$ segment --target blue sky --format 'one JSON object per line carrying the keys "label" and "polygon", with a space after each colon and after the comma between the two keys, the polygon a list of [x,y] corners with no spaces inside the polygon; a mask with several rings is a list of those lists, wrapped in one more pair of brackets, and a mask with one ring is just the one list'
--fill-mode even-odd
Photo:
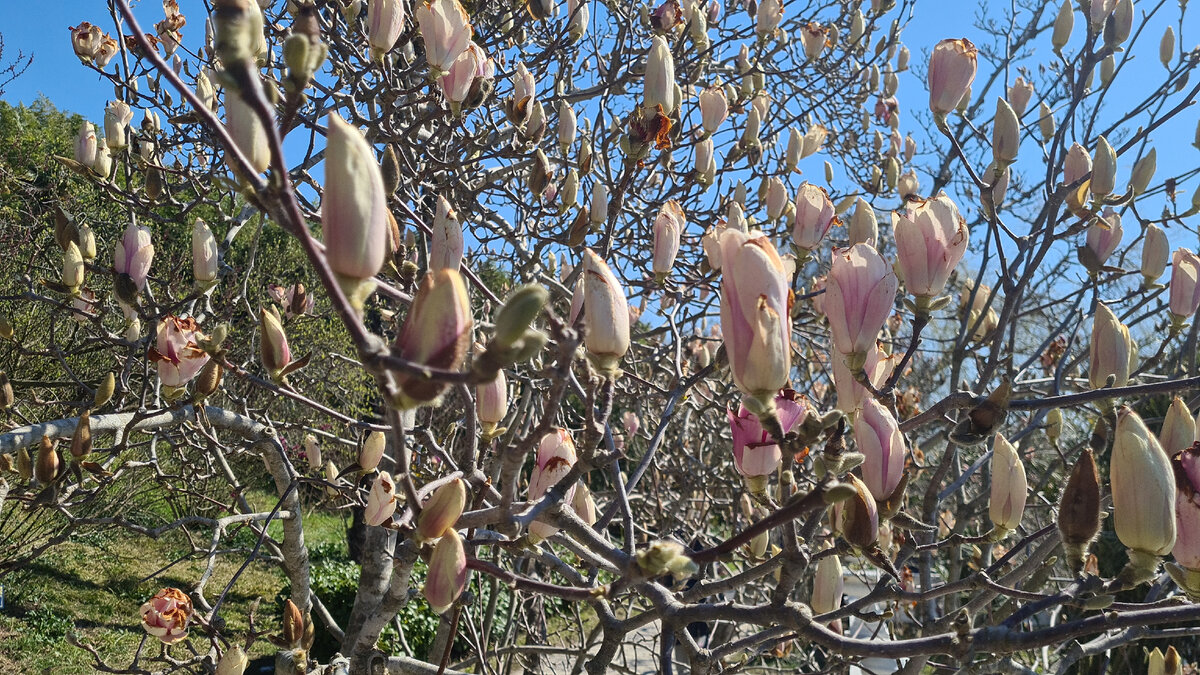
{"label": "blue sky", "polygon": [[[68,26],[87,20],[112,32],[112,21],[105,0],[60,0],[50,12],[42,2],[8,2],[2,31],[8,60],[20,51],[34,55],[34,62],[25,75],[9,85],[3,99],[11,103],[27,103],[44,94],[58,107],[83,114],[99,123],[105,102],[114,95],[109,84],[79,65],[70,48]],[[923,68],[928,48],[944,37],[981,38],[974,24],[979,4],[954,0],[918,0],[912,19],[901,38],[913,53],[912,62]],[[1157,43],[1169,19],[1179,16],[1174,3],[1166,3],[1164,10],[1145,27],[1147,35],[1137,57],[1120,75],[1121,93],[1136,96],[1161,81],[1164,71],[1157,58]],[[1194,107],[1156,133],[1158,144],[1158,177],[1189,170],[1200,165],[1200,151],[1191,147],[1198,115]],[[900,98],[904,132],[911,130],[914,112],[923,109],[928,99],[924,85],[911,70],[901,75]],[[186,43],[194,45],[202,39],[204,10],[200,0],[180,0],[181,9],[190,20],[184,31]],[[163,16],[158,0],[141,0],[134,7],[145,29]],[[1198,246],[1196,237],[1177,226],[1167,228],[1172,245]],[[947,152],[945,139],[922,139],[916,132],[923,151]],[[1180,184],[1180,198],[1185,204],[1196,188],[1197,178]],[[1082,17],[1077,13],[1075,29],[1068,52],[1083,39]],[[1041,40],[1033,62],[1049,59],[1048,40]],[[1022,156],[1037,163],[1037,146],[1027,142],[1022,149]],[[820,176],[820,164],[825,158],[822,153],[807,161],[816,163],[806,175]],[[1134,159],[1123,159],[1118,179],[1125,180]],[[1196,39],[1193,32],[1185,30],[1179,42],[1190,48]],[[1149,217],[1157,217],[1161,204],[1142,212]],[[1138,2],[1138,14],[1152,3]],[[922,185],[929,185],[930,177],[921,175]],[[1133,240],[1128,225],[1126,236]]]}

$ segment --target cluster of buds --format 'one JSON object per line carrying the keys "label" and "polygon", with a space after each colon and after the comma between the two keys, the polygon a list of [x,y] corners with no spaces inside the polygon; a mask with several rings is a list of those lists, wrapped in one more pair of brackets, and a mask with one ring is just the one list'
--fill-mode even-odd
{"label": "cluster of buds", "polygon": [[288,319],[312,313],[315,303],[315,297],[309,293],[303,283],[298,283],[285,287],[275,284],[268,284],[267,294],[281,309],[284,317]]}
{"label": "cluster of buds", "polygon": [[98,69],[104,69],[119,51],[119,42],[95,25],[85,21],[76,26],[70,27],[73,51],[83,64],[94,64]]}

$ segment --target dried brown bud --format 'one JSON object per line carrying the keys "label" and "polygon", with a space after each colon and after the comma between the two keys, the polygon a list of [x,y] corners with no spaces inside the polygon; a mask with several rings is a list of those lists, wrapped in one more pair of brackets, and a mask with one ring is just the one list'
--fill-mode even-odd
{"label": "dried brown bud", "polygon": [[1071,569],[1077,573],[1082,570],[1088,546],[1100,530],[1100,482],[1093,451],[1087,447],[1077,460],[1067,484],[1062,493],[1059,508],[1058,525]]}
{"label": "dried brown bud", "polygon": [[13,389],[6,373],[0,370],[0,411],[7,410],[12,407],[15,401]]}
{"label": "dried brown bud", "polygon": [[90,425],[90,411],[85,411],[80,417],[71,441],[70,447],[70,451],[73,457],[77,459],[85,457],[91,453],[93,447],[92,436]]}
{"label": "dried brown bud", "polygon": [[223,367],[215,360],[209,360],[202,369],[199,374],[196,381],[196,390],[199,395],[203,397],[209,397],[218,390],[223,376]]}
{"label": "dried brown bud", "polygon": [[388,195],[392,195],[398,188],[400,184],[400,179],[401,169],[398,157],[393,146],[389,144],[385,148],[382,165],[382,175],[385,192]]}
{"label": "dried brown bud", "polygon": [[286,643],[294,649],[300,647],[305,632],[304,625],[304,619],[298,607],[289,599],[285,601],[282,624],[283,628],[283,638]]}
{"label": "dried brown bud", "polygon": [[62,250],[66,250],[69,244],[73,242],[79,245],[79,235],[77,227],[68,215],[63,210],[59,205],[55,207],[54,237],[56,242]]}
{"label": "dried brown bud", "polygon": [[34,476],[38,482],[47,485],[53,482],[59,473],[60,461],[54,446],[49,437],[44,435],[41,440],[36,462],[34,466]]}

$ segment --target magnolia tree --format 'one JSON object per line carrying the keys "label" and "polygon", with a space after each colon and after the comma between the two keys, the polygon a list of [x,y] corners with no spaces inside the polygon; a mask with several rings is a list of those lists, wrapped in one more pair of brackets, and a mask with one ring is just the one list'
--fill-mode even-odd
{"label": "magnolia tree", "polygon": [[[75,188],[97,190],[120,212],[115,221],[60,209],[31,237],[47,243],[4,297],[3,469],[0,571],[17,571],[57,543],[98,527],[154,537],[184,529],[207,572],[147,599],[139,612],[150,641],[129,660],[94,659],[101,672],[241,672],[271,632],[276,672],[383,673],[784,669],[826,673],[864,662],[873,670],[1065,671],[1102,653],[1123,653],[1125,668],[1179,673],[1180,653],[1116,648],[1200,633],[1200,448],[1195,417],[1200,258],[1185,246],[1200,197],[1176,199],[1200,173],[1195,152],[1177,137],[1200,88],[1188,81],[1200,55],[1176,45],[1187,36],[1184,3],[1090,0],[989,6],[979,23],[905,47],[917,11],[913,2],[666,1],[656,6],[574,0],[508,3],[221,0],[184,12],[112,0],[69,32],[81,65],[115,86],[101,126],[82,125],[72,158],[57,158]],[[315,509],[353,511],[358,590],[348,617],[335,617],[313,586],[303,516]],[[208,585],[218,561],[277,563],[290,583],[271,630],[229,629],[222,589]],[[410,602],[438,614],[437,638],[416,654],[382,649],[379,636]],[[277,231],[307,260],[289,287],[258,283],[259,243]],[[180,516],[148,525],[119,507],[129,488],[170,493]],[[270,509],[253,509],[244,490],[268,478],[278,498]],[[296,345],[297,330],[325,316],[338,330]],[[75,398],[48,401],[39,378],[64,382]],[[250,529],[253,546],[232,546],[232,531]],[[322,634],[340,646],[330,655],[311,648]],[[1156,171],[1156,141],[1170,159]]]}

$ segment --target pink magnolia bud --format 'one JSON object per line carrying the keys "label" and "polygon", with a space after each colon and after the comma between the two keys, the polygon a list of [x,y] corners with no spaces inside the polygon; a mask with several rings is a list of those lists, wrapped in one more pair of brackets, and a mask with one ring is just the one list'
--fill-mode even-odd
{"label": "pink magnolia bud", "polygon": [[1200,257],[1186,248],[1178,248],[1172,256],[1172,272],[1169,293],[1169,311],[1181,320],[1185,320],[1195,314],[1200,304]]}
{"label": "pink magnolia bud", "polygon": [[376,61],[382,61],[384,55],[392,49],[403,29],[405,17],[405,3],[401,0],[369,0],[367,24],[368,32],[368,41],[371,48],[372,59]]}
{"label": "pink magnolia bud", "polygon": [[140,608],[142,626],[147,633],[158,638],[163,644],[172,644],[180,641],[187,637],[189,622],[193,614],[192,600],[178,588],[163,588]]}
{"label": "pink magnolia bud", "polygon": [[210,229],[202,219],[196,218],[192,234],[193,275],[196,281],[202,283],[215,281],[217,274],[218,266],[217,243]]}
{"label": "pink magnolia bud", "polygon": [[508,412],[508,396],[506,376],[503,371],[498,371],[496,378],[490,382],[478,384],[477,391],[476,408],[479,421],[486,425],[490,424],[494,426],[502,421]]}
{"label": "pink magnolia bud", "polygon": [[915,170],[909,169],[899,176],[896,182],[896,191],[898,196],[907,201],[915,197],[919,194],[920,186]]}
{"label": "pink magnolia bud", "polygon": [[368,526],[379,526],[391,519],[397,508],[396,491],[396,486],[389,472],[380,472],[375,478],[368,496],[368,500],[364,510],[364,520]]}
{"label": "pink magnolia bud", "polygon": [[813,579],[813,587],[811,599],[811,607],[814,614],[824,614],[841,609],[844,584],[843,568],[837,555],[829,555],[820,559],[817,563]]}
{"label": "pink magnolia bud", "polygon": [[[457,270],[442,269],[429,272],[422,281],[394,348],[400,357],[415,363],[442,369],[457,370],[462,364],[470,338],[472,324],[469,300],[463,280]],[[406,409],[429,403],[437,399],[447,386],[443,383],[405,373],[398,373],[396,377],[400,390],[400,396],[396,403]]]}
{"label": "pink magnolia bud", "polygon": [[1172,460],[1176,486],[1176,497],[1175,518],[1177,535],[1172,554],[1179,565],[1189,570],[1200,572],[1200,450],[1188,447]]}
{"label": "pink magnolia bud", "polygon": [[138,293],[146,286],[146,276],[150,276],[150,264],[154,259],[154,247],[150,243],[150,231],[144,227],[139,227],[130,223],[121,236],[120,244],[116,245],[113,257],[113,267],[117,274],[123,274],[129,277]]}
{"label": "pink magnolia bud", "polygon": [[310,468],[314,471],[318,470],[323,466],[321,449],[316,437],[310,434],[306,434],[303,439],[303,449],[306,460]]}
{"label": "pink magnolia bud", "polygon": [[622,423],[628,436],[636,436],[640,428],[640,419],[636,413],[632,411],[626,411],[622,416]]}
{"label": "pink magnolia bud", "polygon": [[[844,358],[839,354],[833,354],[830,359],[836,395],[836,408],[851,415],[863,407],[863,403],[869,395],[865,387],[857,382],[847,366]],[[882,387],[891,375],[900,355],[888,356],[878,342],[867,352],[865,362],[863,367],[868,379],[875,388]]]}
{"label": "pink magnolia bud", "polygon": [[931,57],[928,75],[930,94],[930,108],[936,114],[945,115],[955,110],[970,87],[975,77],[977,68],[977,49],[967,38],[959,39],[944,39],[937,44]]}
{"label": "pink magnolia bud", "polygon": [[271,155],[266,132],[258,116],[236,91],[231,90],[225,95],[226,130],[253,170],[260,174],[266,170],[270,163]]}
{"label": "pink magnolia bud", "polygon": [[758,3],[757,11],[755,15],[755,32],[759,37],[764,39],[773,36],[782,19],[783,15],[783,8],[779,0],[764,0]]}
{"label": "pink magnolia bud", "polygon": [[1141,272],[1148,285],[1157,282],[1164,272],[1170,256],[1169,242],[1165,233],[1157,224],[1149,223],[1146,228],[1141,260]]}
{"label": "pink magnolia bud", "polygon": [[1196,439],[1196,422],[1192,415],[1188,406],[1180,397],[1176,396],[1170,405],[1163,421],[1158,438],[1161,446],[1169,458],[1192,446]]}
{"label": "pink magnolia bud", "polygon": [[[529,501],[533,502],[541,499],[549,490],[566,476],[577,461],[575,446],[571,437],[566,430],[558,429],[546,434],[540,441],[535,464],[530,480],[528,491]],[[552,536],[559,529],[540,521],[535,521],[529,525],[530,533],[543,539]],[[572,486],[567,492],[563,499],[569,503],[573,497],[576,486]]]}
{"label": "pink magnolia bud", "polygon": [[1098,266],[1103,266],[1120,245],[1123,234],[1120,215],[1109,206],[1104,212],[1102,217],[1094,219],[1087,229],[1086,238],[1086,246],[1094,260],[1090,261],[1085,261],[1085,265],[1091,262]]}
{"label": "pink magnolia bud", "polygon": [[1114,377],[1114,386],[1121,387],[1129,383],[1132,343],[1128,329],[1104,303],[1098,303],[1094,318],[1089,366],[1089,381],[1094,389],[1105,387],[1109,375]]}
{"label": "pink magnolia bud", "polygon": [[1071,185],[1092,171],[1092,163],[1091,156],[1083,146],[1078,143],[1074,143],[1068,151],[1064,163],[1063,183],[1067,185]]}
{"label": "pink magnolia bud", "polygon": [[425,503],[417,520],[416,534],[419,539],[430,540],[440,537],[452,528],[462,514],[466,504],[467,492],[465,482],[460,478],[456,478],[437,488],[429,500]]}
{"label": "pink magnolia bud", "polygon": [[1025,81],[1022,76],[1018,76],[1013,85],[1008,88],[1007,94],[1008,102],[1018,118],[1023,116],[1034,91],[1033,83]]}
{"label": "pink magnolia bud", "polygon": [[612,372],[630,347],[630,333],[628,305],[622,286],[605,261],[589,249],[585,249],[583,264],[583,295],[585,335],[585,344],[589,354],[600,370]]}
{"label": "pink magnolia bud", "polygon": [[808,251],[816,249],[834,224],[840,223],[836,216],[834,206],[825,189],[821,187],[805,182],[800,185],[795,202],[795,212],[792,231],[792,240],[798,248]]}
{"label": "pink magnolia bud", "polygon": [[76,162],[85,166],[91,166],[95,157],[98,145],[97,135],[94,127],[91,122],[84,122],[80,128],[74,143],[74,158]]}
{"label": "pink magnolia bud", "polygon": [[415,14],[425,46],[426,58],[432,73],[436,76],[446,72],[468,46],[472,40],[473,32],[469,17],[458,0],[432,0],[417,8]]}
{"label": "pink magnolia bud", "polygon": [[890,267],[873,247],[867,244],[857,244],[847,249],[840,249],[833,252],[831,269],[827,277],[825,307],[835,348],[844,355],[864,355],[875,343],[880,330],[891,312],[899,282]]}
{"label": "pink magnolia bud", "polygon": [[321,202],[322,225],[328,263],[335,273],[344,279],[363,280],[373,277],[382,266],[388,250],[387,239],[390,227],[381,169],[370,146],[360,132],[334,113],[328,116],[325,187]]}
{"label": "pink magnolia bud", "polygon": [[968,233],[965,222],[954,203],[943,191],[937,197],[908,202],[907,215],[892,214],[893,230],[896,242],[897,263],[907,291],[918,298],[930,298],[941,293],[952,272],[964,255],[968,245]]}
{"label": "pink magnolia bud", "polygon": [[989,503],[989,516],[994,526],[1009,531],[1016,530],[1020,523],[1027,498],[1028,486],[1024,467],[1015,447],[1001,434],[997,433],[994,440],[991,468],[991,487]]}
{"label": "pink magnolia bud", "polygon": [[706,133],[710,134],[715,133],[728,116],[729,108],[728,100],[723,87],[718,85],[714,85],[703,90],[699,95],[699,103],[702,120],[702,126]]}
{"label": "pink magnolia bud", "polygon": [[800,27],[799,33],[800,39],[807,60],[811,61],[818,58],[827,45],[828,41],[829,29],[818,22],[809,22]]}
{"label": "pink magnolia bud", "polygon": [[746,396],[765,402],[787,383],[791,367],[790,312],[791,296],[783,262],[768,238],[760,233],[754,236],[728,228],[720,238],[722,280],[721,307],[721,321],[726,349],[735,384]]}
{"label": "pink magnolia bud", "polygon": [[669,274],[674,263],[680,247],[680,238],[682,233],[686,228],[686,216],[678,201],[670,200],[665,203],[654,221],[653,232],[652,271],[661,281]]}
{"label": "pink magnolia bud", "polygon": [[[746,478],[752,492],[761,492],[766,486],[765,477],[771,475],[779,468],[782,457],[778,439],[773,438],[762,426],[757,416],[740,405],[737,415],[726,409],[732,432],[734,461],[736,470]],[[808,409],[807,401],[790,390],[784,390],[774,397],[777,419],[784,433],[790,432],[804,417]]]}
{"label": "pink magnolia bud", "polygon": [[591,492],[582,481],[576,487],[574,495],[571,502],[571,508],[584,522],[590,526],[594,524],[597,520],[597,508]]}
{"label": "pink magnolia bud", "polygon": [[273,307],[269,312],[266,308],[260,309],[260,325],[261,329],[260,344],[260,355],[263,366],[274,377],[278,378],[282,370],[291,363],[291,355],[287,338],[279,318]]}
{"label": "pink magnolia bud", "polygon": [[207,337],[200,332],[196,321],[192,318],[181,318],[173,316],[168,316],[158,324],[155,347],[148,354],[151,361],[155,363],[162,385],[169,387],[181,387],[195,377],[209,360],[209,355],[198,347],[198,341]]}
{"label": "pink magnolia bud", "polygon": [[1110,468],[1114,528],[1121,542],[1135,551],[1155,556],[1161,556],[1171,551],[1176,539],[1175,515],[1176,497],[1174,475],[1166,454],[1139,416],[1128,407],[1122,407],[1118,412]]}
{"label": "pink magnolia bud", "polygon": [[450,67],[447,73],[438,78],[444,97],[451,105],[452,110],[457,111],[459,107],[468,97],[478,75],[480,68],[486,57],[481,48],[476,43],[471,42]]}
{"label": "pink magnolia bud", "polygon": [[465,588],[468,576],[466,556],[462,540],[456,531],[452,529],[444,534],[436,545],[429,561],[429,566],[423,593],[432,610],[438,614],[442,614],[453,605]]}
{"label": "pink magnolia bud", "polygon": [[868,397],[863,403],[862,412],[854,422],[854,435],[858,449],[865,457],[862,467],[863,481],[877,501],[889,501],[900,482],[904,472],[905,455],[907,451],[904,439],[897,422],[890,412],[873,398]]}
{"label": "pink magnolia bud", "polygon": [[120,100],[110,101],[106,107],[104,117],[105,141],[110,150],[119,150],[126,147],[126,133],[133,116],[133,112],[128,104]]}
{"label": "pink magnolia bud", "polygon": [[462,227],[458,220],[457,215],[448,200],[439,196],[437,202],[436,212],[431,231],[429,270],[435,270],[444,268],[458,270],[462,261],[464,247]]}
{"label": "pink magnolia bud", "polygon": [[648,54],[644,78],[644,107],[652,112],[656,106],[661,106],[664,114],[670,116],[679,103],[675,98],[676,88],[674,60],[666,40],[661,35],[654,35],[651,39],[652,43]]}
{"label": "pink magnolia bud", "polygon": [[377,431],[372,431],[365,437],[357,462],[359,467],[365,472],[370,472],[375,470],[378,466],[386,450],[386,436],[383,432]]}

